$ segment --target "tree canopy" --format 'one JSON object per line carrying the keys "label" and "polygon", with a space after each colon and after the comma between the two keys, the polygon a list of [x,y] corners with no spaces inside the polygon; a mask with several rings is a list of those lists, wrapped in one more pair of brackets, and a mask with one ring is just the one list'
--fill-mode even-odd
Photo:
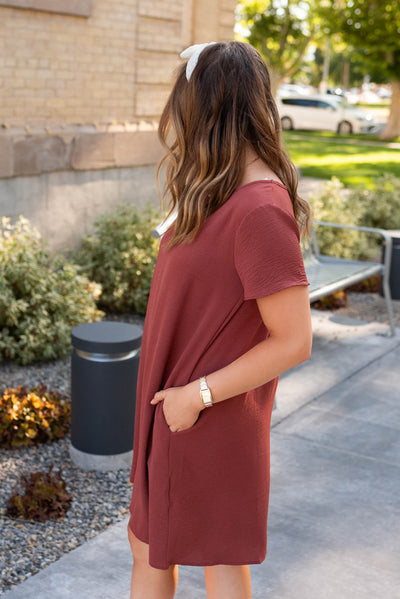
{"label": "tree canopy", "polygon": [[319,16],[316,10],[318,0],[241,0],[238,5],[238,11],[241,25],[248,30],[245,39],[260,52],[269,68],[272,82],[272,86],[275,91],[283,78],[293,76],[300,67],[310,43],[314,39],[321,33]]}
{"label": "tree canopy", "polygon": [[294,76],[302,66],[304,58],[311,42],[317,44],[328,38],[342,48],[343,56],[361,71],[364,64],[364,73],[372,76],[376,82],[392,82],[392,103],[388,123],[382,137],[388,138],[400,135],[400,0],[241,0],[238,5],[238,15],[247,41],[259,50],[270,70],[273,91],[276,91],[282,79]]}
{"label": "tree canopy", "polygon": [[[352,46],[357,53],[361,55],[370,70],[377,71],[389,81],[400,81],[400,0],[334,0],[334,11],[331,12],[330,25],[333,31],[339,31],[344,41]],[[332,5],[331,1],[325,3]]]}
{"label": "tree canopy", "polygon": [[[352,46],[357,56],[361,57],[371,74],[378,72],[380,80],[385,79],[392,83],[392,101],[390,113],[387,125],[381,137],[387,139],[400,135],[400,0],[334,0],[334,12],[329,20],[333,31],[339,31],[344,42]],[[327,0],[325,0],[324,5],[332,4]]]}

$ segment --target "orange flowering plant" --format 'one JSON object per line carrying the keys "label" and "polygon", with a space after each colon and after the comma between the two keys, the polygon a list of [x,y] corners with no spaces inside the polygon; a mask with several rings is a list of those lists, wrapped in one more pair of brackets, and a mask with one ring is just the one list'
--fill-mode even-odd
{"label": "orange flowering plant", "polygon": [[55,391],[50,391],[42,384],[29,390],[22,386],[5,390],[0,397],[0,446],[7,449],[41,443],[61,438],[69,431],[71,406],[67,398]]}

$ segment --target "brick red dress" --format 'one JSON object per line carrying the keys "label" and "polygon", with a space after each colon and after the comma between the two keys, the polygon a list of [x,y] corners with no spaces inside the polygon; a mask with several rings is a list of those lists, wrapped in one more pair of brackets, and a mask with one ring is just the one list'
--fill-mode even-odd
{"label": "brick red dress", "polygon": [[221,564],[237,565],[263,562],[266,553],[269,482],[269,429],[277,378],[253,391],[229,399],[202,411],[197,422],[190,429],[172,433],[165,421],[161,403],[154,406],[149,403],[157,390],[182,385],[221,368],[233,361],[269,335],[257,309],[256,299],[292,286],[307,284],[299,243],[299,235],[288,193],[282,184],[269,180],[253,181],[238,188],[226,203],[204,222],[194,242],[166,249],[169,232],[162,239],[153,280],[144,330],[138,382],[134,450],[131,478],[133,485],[130,526],[135,535],[149,545],[151,566],[164,570],[172,564],[203,566]]}

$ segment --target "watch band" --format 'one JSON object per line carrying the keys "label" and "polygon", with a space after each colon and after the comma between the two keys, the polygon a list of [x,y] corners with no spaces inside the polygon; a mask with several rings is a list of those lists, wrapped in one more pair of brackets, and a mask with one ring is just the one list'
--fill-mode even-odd
{"label": "watch band", "polygon": [[211,407],[213,404],[211,391],[208,386],[205,375],[204,376],[200,378],[200,396],[203,403],[205,407]]}

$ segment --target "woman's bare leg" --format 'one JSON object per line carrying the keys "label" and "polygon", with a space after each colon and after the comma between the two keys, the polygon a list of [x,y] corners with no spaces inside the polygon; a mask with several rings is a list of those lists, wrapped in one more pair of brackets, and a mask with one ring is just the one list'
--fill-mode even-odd
{"label": "woman's bare leg", "polygon": [[249,567],[246,565],[240,566],[219,565],[215,566],[205,567],[205,578],[207,594],[207,599],[251,599],[251,584]]}
{"label": "woman's bare leg", "polygon": [[178,570],[177,566],[172,566],[167,570],[156,569],[149,565],[149,548],[147,544],[139,540],[128,526],[128,536],[134,560],[132,572],[130,599],[173,599],[176,589],[178,577]]}

